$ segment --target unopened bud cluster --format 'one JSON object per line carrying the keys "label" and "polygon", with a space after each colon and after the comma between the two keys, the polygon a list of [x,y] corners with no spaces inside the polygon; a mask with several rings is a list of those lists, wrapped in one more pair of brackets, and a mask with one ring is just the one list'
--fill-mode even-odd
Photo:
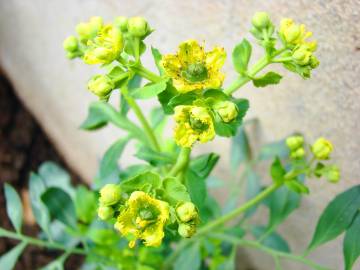
{"label": "unopened bud cluster", "polygon": [[183,237],[188,238],[192,236],[196,233],[196,229],[199,217],[198,216],[198,212],[195,205],[193,203],[189,202],[185,202],[180,205],[176,208],[176,212],[179,222],[178,233]]}
{"label": "unopened bud cluster", "polygon": [[103,220],[107,220],[113,218],[116,208],[116,204],[120,203],[121,197],[121,189],[118,185],[112,184],[106,184],[100,191],[98,214],[99,218]]}
{"label": "unopened bud cluster", "polygon": [[303,146],[304,144],[304,139],[303,137],[298,135],[299,136],[293,136],[289,137],[286,139],[286,143],[287,145],[290,150],[290,157],[293,159],[300,159],[304,157],[305,155],[305,150]]}

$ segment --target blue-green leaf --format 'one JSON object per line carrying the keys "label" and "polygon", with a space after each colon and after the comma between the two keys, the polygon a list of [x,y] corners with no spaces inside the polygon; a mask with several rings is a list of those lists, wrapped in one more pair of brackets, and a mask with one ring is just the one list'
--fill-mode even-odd
{"label": "blue-green leaf", "polygon": [[[290,248],[286,240],[281,237],[278,233],[274,232],[273,232],[269,234],[261,241],[261,244],[270,248],[284,252],[291,253]],[[255,238],[259,239],[260,238],[265,234],[267,233],[267,228],[264,226],[254,226],[251,231]]]}
{"label": "blue-green leaf", "polygon": [[21,231],[22,222],[23,218],[23,210],[21,200],[18,194],[14,188],[9,184],[5,183],[4,189],[5,193],[6,203],[6,208],[8,216],[13,226],[18,233]]}
{"label": "blue-green leaf", "polygon": [[293,191],[288,189],[286,186],[282,186],[277,190],[270,195],[265,203],[268,205],[270,212],[270,216],[268,228],[275,227],[286,219],[294,210],[298,208],[300,204],[301,196],[297,193],[293,192]]}
{"label": "blue-green leaf", "polygon": [[97,198],[94,192],[88,189],[84,186],[83,185],[79,185],[76,190],[75,200],[75,204],[76,214],[79,220],[86,224],[90,224],[95,216],[96,215],[97,203]]}
{"label": "blue-green leaf", "polygon": [[360,208],[360,185],[358,185],[349,189],[335,197],[328,205],[323,212],[317,224],[316,229],[311,242],[307,250],[312,250],[320,245],[325,243],[333,239],[338,236],[348,228],[351,224],[355,216]]}
{"label": "blue-green leaf", "polygon": [[191,198],[191,200],[198,208],[202,208],[203,205],[207,196],[207,193],[205,179],[198,176],[197,173],[192,170],[188,170],[187,174],[186,175],[186,186]]}
{"label": "blue-green leaf", "polygon": [[164,70],[160,63],[161,59],[162,59],[162,55],[158,49],[153,47],[151,47],[151,51],[156,65],[159,71],[160,75],[164,74]]}
{"label": "blue-green leaf", "polygon": [[196,242],[192,245],[190,245],[184,249],[183,250],[182,252],[178,257],[174,264],[174,270],[190,270],[188,269],[195,270],[199,270],[201,265],[201,258],[200,247],[199,242]]}
{"label": "blue-green leaf", "polygon": [[245,162],[250,160],[251,156],[251,149],[247,134],[243,126],[240,126],[237,133],[231,140],[230,161],[231,169],[233,173],[235,173],[242,162]]}
{"label": "blue-green leaf", "polygon": [[34,173],[31,173],[29,183],[29,192],[31,203],[32,211],[34,216],[37,223],[46,234],[49,238],[50,235],[49,232],[50,216],[48,210],[42,201],[41,198],[42,193],[46,190],[46,188],[42,178],[38,175]]}
{"label": "blue-green leaf", "polygon": [[279,141],[267,144],[262,147],[260,151],[259,158],[261,160],[270,160],[276,157],[277,156],[282,159],[283,158],[285,158],[289,156],[289,149],[286,145],[284,140],[281,140]]}
{"label": "blue-green leaf", "polygon": [[183,202],[190,201],[190,197],[185,186],[181,183],[180,183],[178,179],[171,177],[172,178],[167,178],[163,180],[164,196],[167,199],[165,200],[171,203],[169,204],[175,205],[180,202]]}
{"label": "blue-green leaf", "polygon": [[149,84],[143,87],[132,90],[130,93],[131,96],[136,99],[148,99],[156,96],[165,90],[167,86],[167,82],[166,80],[162,80],[162,81],[155,83]]}
{"label": "blue-green leaf", "polygon": [[197,157],[191,160],[190,165],[191,170],[193,170],[199,177],[204,178],[208,177],[213,169],[217,163],[220,157],[218,154],[212,153],[208,153],[210,154],[204,154]]}
{"label": "blue-green leaf", "polygon": [[1,270],[12,270],[14,267],[19,257],[25,248],[27,244],[24,242],[22,242],[12,249],[0,257],[0,262]]}
{"label": "blue-green leaf", "polygon": [[246,72],[251,55],[252,51],[252,48],[250,43],[245,39],[243,39],[241,43],[237,44],[233,50],[232,54],[232,58],[235,69],[237,72],[242,73]]}
{"label": "blue-green leaf", "polygon": [[274,84],[278,84],[282,78],[283,77],[279,74],[271,71],[260,77],[254,78],[252,79],[254,87],[264,87],[268,85]]}
{"label": "blue-green leaf", "polygon": [[141,190],[147,189],[149,187],[152,189],[156,189],[161,187],[161,179],[159,175],[157,173],[149,171],[148,171],[141,173],[129,179],[125,180],[120,183],[122,189],[126,192],[128,191]]}
{"label": "blue-green leaf", "polygon": [[345,265],[345,270],[350,270],[352,269],[354,264],[360,255],[360,208],[354,220],[351,225],[346,232],[343,244],[343,250]]}
{"label": "blue-green leaf", "polygon": [[117,173],[119,170],[118,165],[118,161],[124,150],[127,143],[128,143],[129,139],[128,137],[124,138],[121,138],[116,141],[111,145],[105,153],[100,163],[100,167],[99,174],[101,179],[105,179],[114,173]]}
{"label": "blue-green leaf", "polygon": [[77,225],[76,218],[76,212],[74,204],[70,196],[66,192],[59,188],[51,187],[45,191],[41,197],[42,200],[47,207],[50,213],[51,217],[60,221],[71,228],[75,229]]}

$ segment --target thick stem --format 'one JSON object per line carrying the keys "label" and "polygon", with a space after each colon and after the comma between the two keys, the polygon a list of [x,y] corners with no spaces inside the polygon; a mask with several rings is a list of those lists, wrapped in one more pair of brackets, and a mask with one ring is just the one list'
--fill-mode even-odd
{"label": "thick stem", "polygon": [[175,176],[186,168],[189,162],[190,155],[191,151],[191,148],[181,148],[178,158],[175,164],[168,174],[170,176]]}
{"label": "thick stem", "polygon": [[249,200],[245,203],[244,204],[225,215],[209,223],[198,231],[197,236],[200,235],[204,234],[221,225],[231,220],[260,202],[263,200],[276,190],[282,185],[278,183],[275,183],[268,187],[260,193],[255,197]]}
{"label": "thick stem", "polygon": [[149,80],[150,81],[154,82],[158,82],[162,80],[162,78],[154,73],[147,69],[143,66],[141,64],[130,68],[134,71],[139,75]]}
{"label": "thick stem", "polygon": [[152,128],[145,117],[140,108],[134,99],[129,95],[128,90],[127,88],[123,87],[121,90],[125,98],[129,105],[133,110],[135,114],[139,120],[144,130],[152,145],[155,150],[160,151],[161,151],[161,148],[157,140]]}

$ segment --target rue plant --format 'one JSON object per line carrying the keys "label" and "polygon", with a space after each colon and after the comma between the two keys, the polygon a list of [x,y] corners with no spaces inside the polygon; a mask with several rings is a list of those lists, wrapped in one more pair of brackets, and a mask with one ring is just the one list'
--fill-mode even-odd
{"label": "rue plant", "polygon": [[[265,145],[258,151],[253,150],[246,126],[258,124],[255,119],[244,121],[250,101],[232,95],[250,81],[256,88],[280,83],[283,76],[273,71],[262,72],[266,67],[280,64],[286,69],[307,79],[320,63],[316,57],[317,44],[303,24],[299,24],[290,19],[282,19],[277,28],[266,12],[257,12],[252,19],[251,32],[254,42],[263,48],[264,55],[255,62],[252,58],[252,45],[246,38],[234,47],[231,57],[237,76],[234,81],[225,84],[225,75],[222,68],[226,60],[226,51],[221,47],[206,48],[206,44],[190,39],[163,55],[157,48],[150,48],[158,72],[151,71],[143,65],[142,56],[147,50],[145,39],[154,31],[146,20],[140,17],[117,17],[112,23],[104,24],[101,17],[94,17],[76,27],[77,36],[66,37],[63,46],[69,59],[81,59],[86,64],[99,66],[103,72],[90,78],[86,87],[99,99],[90,105],[87,119],[81,125],[82,129],[91,131],[100,129],[111,123],[127,133],[113,143],[105,153],[91,187],[71,186],[68,174],[52,162],[43,163],[38,172],[30,175],[29,189],[33,214],[42,231],[36,239],[22,234],[22,205],[17,193],[9,184],[5,185],[8,214],[16,232],[0,229],[0,236],[19,240],[19,244],[0,258],[1,269],[11,269],[26,246],[31,245],[63,251],[62,255],[43,269],[61,269],[69,255],[76,254],[86,257],[82,269],[136,269],[140,270],[163,269],[187,270],[212,269],[234,269],[242,262],[236,260],[237,247],[258,249],[275,259],[273,269],[282,269],[283,260],[292,260],[314,269],[331,269],[331,265],[323,266],[306,257],[312,250],[345,232],[344,245],[345,269],[351,269],[360,253],[360,185],[356,186],[338,195],[327,207],[321,215],[311,242],[303,253],[294,254],[286,240],[279,234],[278,227],[299,207],[302,196],[311,193],[307,183],[314,178],[321,178],[335,184],[340,178],[339,168],[330,161],[334,146],[322,136],[310,145],[302,134],[294,134],[280,141]],[[220,156],[215,153],[193,156],[190,151],[198,145],[214,140],[218,136],[232,138],[230,169],[227,182],[210,175]],[[129,141],[134,141],[137,159],[144,161],[127,167],[117,165]],[[221,207],[208,190],[225,186],[229,191],[228,200]],[[157,99],[160,106],[145,114],[138,103],[146,99]],[[261,181],[256,165],[262,162],[270,165],[268,181]],[[260,207],[268,208],[268,220],[259,224],[252,219]],[[165,132],[169,120],[174,124],[173,136],[168,137]],[[119,98],[119,107],[113,105],[114,98]],[[242,204],[238,199],[243,193],[246,199]],[[138,118],[135,122],[128,116],[132,113]]]}

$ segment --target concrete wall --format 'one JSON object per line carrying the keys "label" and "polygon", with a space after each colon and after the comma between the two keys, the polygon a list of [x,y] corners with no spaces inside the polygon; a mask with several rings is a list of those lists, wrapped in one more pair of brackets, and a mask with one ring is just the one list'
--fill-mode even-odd
{"label": "concrete wall", "polygon": [[[157,31],[147,41],[162,51],[174,51],[178,43],[191,37],[206,41],[208,45],[222,44],[230,54],[232,46],[245,36],[252,38],[247,34],[252,14],[260,10],[268,11],[277,23],[281,17],[291,17],[308,25],[319,42],[320,67],[315,71],[311,80],[306,81],[279,68],[285,76],[280,86],[256,89],[248,85],[236,95],[245,96],[251,100],[251,112],[249,117],[258,117],[262,125],[261,138],[266,141],[279,139],[296,130],[305,133],[311,140],[323,134],[335,143],[335,160],[343,169],[343,179],[339,185],[330,185],[315,181],[311,183],[312,195],[306,198],[300,211],[281,228],[296,250],[301,250],[308,242],[318,216],[330,199],[337,193],[360,182],[360,124],[359,120],[360,68],[360,2],[355,0],[260,1],[256,0],[191,1],[149,0],[128,1],[122,0],[71,0],[43,1],[9,0],[0,2],[0,64],[12,81],[20,97],[31,110],[68,161],[88,181],[93,177],[102,153],[120,133],[112,127],[98,133],[86,133],[77,128],[86,115],[88,103],[95,98],[85,90],[86,82],[95,71],[93,67],[83,65],[80,61],[71,62],[65,59],[61,44],[64,38],[73,32],[75,25],[93,15],[100,15],[109,20],[116,15],[132,16],[137,15],[145,16]],[[311,257],[336,269],[342,269],[341,244],[340,240],[315,251]],[[227,170],[229,142],[222,138],[209,145],[224,154],[217,173],[226,175]],[[261,269],[272,269],[265,256],[251,252],[249,256],[257,256],[253,263]],[[284,269],[309,269],[302,266],[284,264]],[[224,70],[231,71],[231,62],[229,57]],[[144,63],[153,68],[149,54]],[[132,158],[127,157],[125,163],[134,162]],[[233,71],[228,77],[227,84],[234,75]],[[152,107],[147,102],[144,107]],[[196,151],[204,151],[200,146]]]}

